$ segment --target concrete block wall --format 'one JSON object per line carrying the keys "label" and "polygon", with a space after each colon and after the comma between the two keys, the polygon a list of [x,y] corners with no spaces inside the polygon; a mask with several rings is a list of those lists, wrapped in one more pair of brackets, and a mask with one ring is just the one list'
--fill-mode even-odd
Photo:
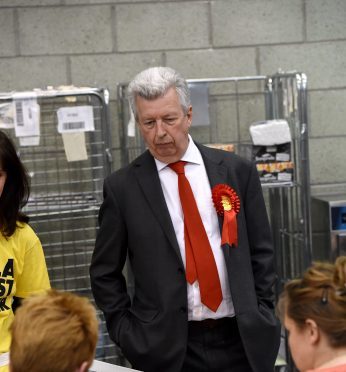
{"label": "concrete block wall", "polygon": [[25,90],[40,87],[66,85],[107,87],[111,89],[113,133],[118,131],[115,104],[117,83],[129,81],[137,72],[149,66],[166,65],[177,69],[187,78],[266,75],[275,73],[279,68],[285,71],[297,70],[307,73],[309,89],[311,185],[314,193],[326,191],[346,192],[346,167],[345,163],[346,145],[346,1],[342,0],[125,0],[0,0],[0,91]]}

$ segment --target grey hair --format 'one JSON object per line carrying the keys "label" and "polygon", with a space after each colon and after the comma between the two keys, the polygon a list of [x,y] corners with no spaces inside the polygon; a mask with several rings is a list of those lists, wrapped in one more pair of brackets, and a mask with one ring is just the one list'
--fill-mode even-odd
{"label": "grey hair", "polygon": [[190,97],[190,92],[186,81],[178,72],[171,68],[167,67],[151,67],[137,74],[133,80],[130,83],[128,87],[128,98],[133,114],[137,120],[136,97],[139,96],[147,100],[155,99],[164,95],[170,87],[174,87],[176,91],[184,113],[186,115],[191,104]]}

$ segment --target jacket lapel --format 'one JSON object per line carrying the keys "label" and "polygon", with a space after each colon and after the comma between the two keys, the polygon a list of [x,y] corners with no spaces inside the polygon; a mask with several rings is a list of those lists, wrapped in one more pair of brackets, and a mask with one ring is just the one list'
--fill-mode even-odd
{"label": "jacket lapel", "polygon": [[[218,184],[226,184],[232,187],[230,181],[231,175],[229,175],[227,167],[224,165],[222,156],[218,157],[219,153],[216,154],[215,152],[211,153],[209,148],[204,147],[197,144],[197,146],[201,152],[211,187],[211,189]],[[229,268],[230,260],[230,250],[228,246],[222,246],[226,264]],[[218,220],[219,224],[220,234],[222,234],[223,222],[223,217],[218,215]]]}
{"label": "jacket lapel", "polygon": [[[198,144],[197,145],[201,153],[209,180],[211,188],[212,189],[215,185],[220,184],[227,183],[228,174],[227,169],[223,164],[222,158],[215,158],[209,153],[208,148],[202,146]],[[223,218],[218,215],[219,227],[222,232]]]}
{"label": "jacket lapel", "polygon": [[160,182],[155,162],[148,150],[143,155],[136,160],[135,164],[135,174],[145,197],[146,198],[151,209],[161,227],[177,254],[182,264],[183,264],[178,243],[176,237],[174,229],[164,197]]}
{"label": "jacket lapel", "polygon": [[221,163],[223,163],[222,159],[214,159],[209,156],[206,151],[202,150],[202,148],[199,148],[202,155],[205,166],[209,180],[211,188],[212,188],[216,185],[222,183],[227,183],[227,175],[228,177],[227,168]]}

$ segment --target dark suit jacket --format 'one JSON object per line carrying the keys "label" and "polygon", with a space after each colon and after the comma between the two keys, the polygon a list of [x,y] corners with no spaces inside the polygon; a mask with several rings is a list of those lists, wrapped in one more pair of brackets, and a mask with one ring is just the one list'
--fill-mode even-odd
{"label": "dark suit jacket", "polygon": [[[174,230],[163,194],[154,160],[147,150],[128,166],[113,173],[104,181],[104,201],[100,209],[99,220],[100,225],[90,270],[92,290],[97,304],[104,314],[111,339],[120,346],[124,354],[135,368],[149,372],[178,372],[183,364],[187,342],[187,290],[184,268]],[[240,333],[249,361],[255,372],[272,372],[278,349],[280,327],[273,313],[273,286],[275,279],[273,264],[273,249],[270,230],[257,171],[253,164],[231,153],[198,145],[204,161],[211,187],[221,183],[231,186],[240,198],[240,211],[237,216],[238,226],[238,247],[223,246],[223,251],[228,271],[230,287]],[[122,273],[127,255],[134,275],[134,298],[130,300],[125,279]]]}

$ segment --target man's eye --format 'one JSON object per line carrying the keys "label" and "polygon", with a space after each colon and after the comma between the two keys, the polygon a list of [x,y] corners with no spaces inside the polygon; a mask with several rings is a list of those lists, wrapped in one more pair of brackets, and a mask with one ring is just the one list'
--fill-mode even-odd
{"label": "man's eye", "polygon": [[153,121],[147,121],[142,124],[145,126],[153,126],[155,122]]}
{"label": "man's eye", "polygon": [[166,118],[165,121],[167,124],[172,124],[177,120],[174,118]]}

